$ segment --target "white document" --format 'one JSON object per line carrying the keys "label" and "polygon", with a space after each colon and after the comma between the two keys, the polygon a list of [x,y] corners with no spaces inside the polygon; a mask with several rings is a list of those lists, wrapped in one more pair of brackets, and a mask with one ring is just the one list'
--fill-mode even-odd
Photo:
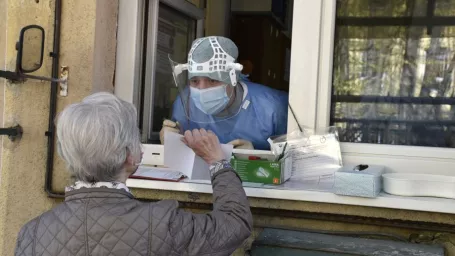
{"label": "white document", "polygon": [[164,165],[174,170],[177,170],[183,173],[187,177],[191,178],[195,158],[195,154],[192,149],[188,148],[182,141],[182,135],[176,133],[170,132],[165,131],[164,138]]}
{"label": "white document", "polygon": [[[182,141],[183,136],[179,134],[171,132],[165,132],[164,137],[164,165],[171,169],[179,171],[186,175],[189,179],[194,180],[210,180],[209,165],[201,158],[195,155],[192,149],[186,146]],[[233,146],[229,144],[221,144],[221,147],[225,155],[226,159],[230,159],[232,155]]]}

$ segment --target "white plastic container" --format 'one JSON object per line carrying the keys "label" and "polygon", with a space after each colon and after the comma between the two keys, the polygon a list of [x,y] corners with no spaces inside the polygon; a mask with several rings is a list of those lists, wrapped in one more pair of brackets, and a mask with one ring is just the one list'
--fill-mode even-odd
{"label": "white plastic container", "polygon": [[388,173],[383,175],[383,190],[387,193],[402,196],[415,196],[438,197],[455,199],[455,177],[453,176],[407,173]]}

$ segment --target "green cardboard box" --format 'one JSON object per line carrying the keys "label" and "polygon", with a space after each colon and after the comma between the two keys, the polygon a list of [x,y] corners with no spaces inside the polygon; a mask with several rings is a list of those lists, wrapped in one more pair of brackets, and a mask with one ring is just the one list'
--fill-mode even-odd
{"label": "green cardboard box", "polygon": [[283,183],[290,178],[292,172],[291,157],[286,158],[279,161],[259,160],[249,160],[242,158],[233,157],[231,160],[231,164],[242,180],[244,182],[249,182],[267,184],[271,184],[278,185]]}

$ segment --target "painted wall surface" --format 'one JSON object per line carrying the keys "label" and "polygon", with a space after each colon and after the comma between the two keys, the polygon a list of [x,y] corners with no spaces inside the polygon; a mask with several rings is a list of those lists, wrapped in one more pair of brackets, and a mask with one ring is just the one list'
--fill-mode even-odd
{"label": "painted wall surface", "polygon": [[[46,159],[47,139],[44,134],[47,129],[49,102],[49,82],[28,81],[21,84],[5,83],[5,79],[0,79],[0,113],[4,113],[3,128],[16,122],[23,126],[24,134],[21,142],[13,143],[3,138],[0,178],[0,255],[13,255],[16,237],[20,227],[28,221],[61,201],[49,199],[43,189]],[[58,110],[69,104],[78,101],[92,92],[103,90],[112,91],[115,74],[115,52],[118,3],[113,0],[63,0],[60,65],[69,66],[69,86],[68,97],[58,97]],[[455,224],[454,215],[355,206],[250,198],[252,208],[259,207],[273,209],[272,214],[255,214],[256,235],[265,226],[269,225],[299,228],[308,228],[330,230],[388,232],[407,237],[423,243],[437,243],[444,244],[451,254],[455,255],[454,241],[455,236],[447,233],[439,233],[416,229],[389,227],[378,222],[368,225],[364,225],[307,219],[281,215],[283,210],[296,212],[325,213],[382,218],[386,220],[405,220],[444,224]],[[9,0],[0,0],[0,66],[13,71],[15,60],[15,44],[18,38],[20,28],[29,24],[37,24],[43,26],[46,32],[45,58],[43,68],[35,74],[51,76],[51,59],[47,57],[52,48],[54,0],[27,1]],[[184,202],[207,205],[211,204],[211,195],[201,194],[151,190],[132,190],[137,197],[154,200],[167,199],[175,199]],[[70,181],[63,162],[55,155],[55,162],[53,178],[53,189],[61,192]],[[253,239],[244,244],[246,249]],[[205,212],[192,208],[193,212]],[[242,255],[241,248],[236,255]]]}
{"label": "painted wall surface", "polygon": [[[59,200],[50,199],[44,191],[44,182],[47,152],[47,139],[44,135],[47,129],[48,120],[50,83],[29,80],[20,84],[12,84],[0,78],[0,107],[4,116],[3,128],[18,122],[24,129],[23,139],[16,143],[10,142],[7,138],[3,138],[0,181],[0,255],[13,255],[17,233],[23,224],[57,204]],[[110,0],[64,0],[63,5],[61,27],[61,53],[60,65],[69,65],[69,82],[68,97],[58,97],[58,110],[71,103],[78,101],[92,92],[103,90],[112,91],[113,89],[118,2]],[[50,76],[52,61],[48,53],[52,51],[53,37],[54,0],[27,1],[7,0],[0,0],[0,66],[3,70],[5,61],[8,70],[14,70],[16,54],[15,45],[22,27],[31,24],[36,24],[44,27],[46,35],[44,65],[39,71],[35,72],[36,75]],[[54,186],[62,190],[69,180],[63,162],[55,156]],[[5,82],[4,97],[2,95]]]}
{"label": "painted wall surface", "polygon": [[[46,138],[43,133],[47,130],[49,95],[49,83],[34,81],[27,81],[26,83],[18,84],[5,83],[3,103],[4,121],[2,126],[7,127],[17,122],[24,128],[23,139],[17,143],[10,142],[7,138],[3,138],[0,195],[0,255],[12,255],[17,233],[20,227],[31,218],[53,206],[55,201],[47,198],[43,191],[46,154]],[[50,2],[46,1],[38,2],[30,1],[0,0],[0,6],[6,7],[6,20],[0,34],[6,35],[2,51],[7,50],[2,58],[6,63],[6,68],[12,71],[15,67],[16,52],[15,45],[22,27],[31,24],[36,24],[44,27],[48,38],[52,38],[52,26],[53,8]],[[51,72],[51,62],[50,58],[45,58],[43,67],[36,74],[49,76]],[[45,52],[50,52],[52,48],[52,40],[46,40]],[[2,78],[1,83],[5,82]]]}
{"label": "painted wall surface", "polygon": [[[67,105],[80,100],[91,93],[104,90],[113,92],[115,68],[116,31],[117,25],[118,1],[104,0],[99,0],[95,1],[87,0],[80,1],[76,0],[68,1],[63,1],[61,36],[61,54],[60,65],[64,65],[69,67],[69,80],[68,97],[59,97],[58,106],[58,111],[61,111]],[[71,182],[62,159],[55,153],[54,158],[55,164],[53,174],[53,189],[60,192],[64,191],[64,187]]]}
{"label": "painted wall surface", "polygon": [[[0,56],[0,70],[6,70],[6,54],[7,32],[6,28],[7,20],[7,2],[3,0],[0,0]],[[0,80],[0,124],[3,125],[3,115],[4,95],[4,88],[6,84],[6,80]],[[0,136],[0,146],[2,143],[4,137]],[[0,149],[0,170],[1,168],[1,151]],[[2,178],[0,173],[0,185]]]}
{"label": "painted wall surface", "polygon": [[230,0],[207,0],[206,5],[205,36],[229,36],[229,24],[230,14],[229,9],[231,2]]}

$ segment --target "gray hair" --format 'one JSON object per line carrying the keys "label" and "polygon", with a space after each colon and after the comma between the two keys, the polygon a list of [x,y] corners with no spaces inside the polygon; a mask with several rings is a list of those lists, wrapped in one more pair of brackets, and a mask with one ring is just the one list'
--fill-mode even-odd
{"label": "gray hair", "polygon": [[116,181],[123,170],[124,164],[129,154],[139,161],[141,156],[141,146],[139,129],[137,126],[137,111],[133,104],[126,102],[107,92],[101,92],[90,95],[78,103],[67,106],[59,116],[57,122],[57,148],[60,155],[66,162],[69,170],[75,179],[86,182],[111,181]]}

